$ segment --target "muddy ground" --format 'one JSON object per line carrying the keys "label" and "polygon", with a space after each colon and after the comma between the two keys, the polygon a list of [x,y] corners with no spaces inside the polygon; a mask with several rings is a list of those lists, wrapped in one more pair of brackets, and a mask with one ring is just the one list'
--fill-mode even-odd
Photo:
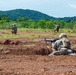
{"label": "muddy ground", "polygon": [[[52,56],[48,56],[48,54],[50,54],[52,52],[51,47],[51,43],[47,43],[40,39],[43,39],[41,38],[24,38],[8,39],[2,39],[4,38],[0,39],[0,75],[76,75],[76,56],[72,55],[68,55]],[[71,37],[70,35],[69,39],[70,38],[72,45],[72,49],[76,50],[76,37]]]}

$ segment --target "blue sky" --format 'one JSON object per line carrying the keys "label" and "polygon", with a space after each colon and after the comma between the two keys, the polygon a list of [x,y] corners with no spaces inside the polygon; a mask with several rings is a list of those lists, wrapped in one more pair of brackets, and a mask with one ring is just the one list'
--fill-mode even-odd
{"label": "blue sky", "polygon": [[5,10],[19,9],[27,9],[36,10],[51,16],[56,17],[69,17],[76,16],[76,0],[0,0],[0,10],[6,11]]}

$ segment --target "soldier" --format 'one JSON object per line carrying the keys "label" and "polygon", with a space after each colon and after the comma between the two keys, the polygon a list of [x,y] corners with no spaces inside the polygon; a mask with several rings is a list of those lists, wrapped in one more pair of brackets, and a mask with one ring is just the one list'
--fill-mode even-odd
{"label": "soldier", "polygon": [[58,25],[56,25],[54,32],[59,32],[60,26]]}
{"label": "soldier", "polygon": [[59,40],[56,41],[53,45],[53,52],[48,56],[53,55],[66,55],[72,53],[71,46],[71,44],[66,34],[67,33],[61,33],[59,36]]}
{"label": "soldier", "polygon": [[15,24],[11,27],[12,31],[11,30],[12,34],[17,34],[17,26]]}

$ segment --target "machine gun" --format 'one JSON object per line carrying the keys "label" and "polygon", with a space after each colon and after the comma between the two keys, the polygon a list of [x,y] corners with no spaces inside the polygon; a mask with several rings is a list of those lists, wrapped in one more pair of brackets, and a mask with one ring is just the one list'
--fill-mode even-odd
{"label": "machine gun", "polygon": [[53,43],[57,40],[59,39],[46,39],[45,37],[44,41],[46,42],[50,42]]}
{"label": "machine gun", "polygon": [[52,47],[53,47],[56,40],[59,40],[57,39],[47,39],[45,38],[42,40],[46,42],[46,46],[48,48],[50,47],[48,46],[47,45],[48,45],[47,42],[49,42],[51,43]]}

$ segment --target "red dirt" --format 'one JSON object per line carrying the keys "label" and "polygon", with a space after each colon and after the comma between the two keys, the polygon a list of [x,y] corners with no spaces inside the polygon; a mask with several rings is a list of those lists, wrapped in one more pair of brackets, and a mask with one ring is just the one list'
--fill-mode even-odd
{"label": "red dirt", "polygon": [[[47,43],[47,44],[45,42],[40,40],[41,39],[30,39],[24,38],[20,38],[18,39],[0,39],[0,75],[76,75],[76,56],[71,55],[67,55],[63,56],[64,55],[58,56],[48,56],[48,54],[50,54],[52,52],[51,47],[51,43]],[[76,37],[70,37],[70,39],[72,42],[72,48],[75,49],[76,49],[76,39],[75,39]],[[47,45],[50,47],[51,48],[47,48]],[[5,42],[8,41],[10,42]]]}

